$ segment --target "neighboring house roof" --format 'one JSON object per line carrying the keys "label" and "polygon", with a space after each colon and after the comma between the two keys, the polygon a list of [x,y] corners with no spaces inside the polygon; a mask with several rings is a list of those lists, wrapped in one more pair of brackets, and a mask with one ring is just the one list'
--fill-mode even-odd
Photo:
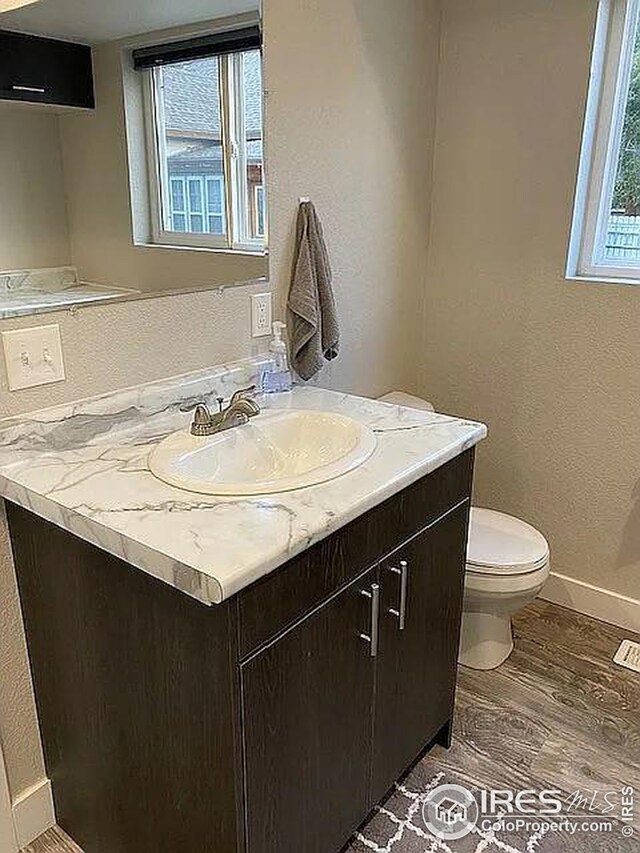
{"label": "neighboring house roof", "polygon": [[[171,160],[179,160],[183,159],[192,160],[222,160],[222,147],[220,143],[208,141],[198,141],[168,155]],[[255,161],[257,162],[262,160],[262,143],[259,139],[247,142],[247,157],[251,162]]]}
{"label": "neighboring house roof", "polygon": [[[217,71],[217,61],[214,57],[164,66],[164,93],[165,125],[169,131],[188,134],[204,134],[220,138],[221,128],[219,105],[219,77]],[[261,58],[258,50],[245,55],[245,109],[248,135],[254,137],[261,135],[262,121],[262,99]]]}

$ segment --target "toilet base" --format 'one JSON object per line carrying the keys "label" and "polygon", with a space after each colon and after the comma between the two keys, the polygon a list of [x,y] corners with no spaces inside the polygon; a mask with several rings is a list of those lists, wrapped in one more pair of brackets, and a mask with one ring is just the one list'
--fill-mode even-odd
{"label": "toilet base", "polygon": [[478,670],[489,670],[497,668],[509,657],[514,647],[510,616],[485,613],[465,612],[463,616],[459,654],[459,664]]}

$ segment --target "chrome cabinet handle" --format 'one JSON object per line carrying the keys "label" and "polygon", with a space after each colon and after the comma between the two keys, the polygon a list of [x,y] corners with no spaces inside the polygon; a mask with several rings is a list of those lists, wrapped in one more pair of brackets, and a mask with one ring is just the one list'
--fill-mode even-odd
{"label": "chrome cabinet handle", "polygon": [[408,592],[408,582],[409,566],[407,560],[400,560],[400,568],[395,567],[391,567],[390,571],[394,574],[400,576],[400,602],[399,609],[389,608],[389,613],[398,618],[399,624],[399,630],[404,631],[406,624],[407,598]]}
{"label": "chrome cabinet handle", "polygon": [[11,87],[13,91],[31,93],[45,94],[45,88],[40,87],[36,87],[21,85],[17,85],[15,84]]}
{"label": "chrome cabinet handle", "polygon": [[370,634],[361,633],[359,637],[370,644],[370,655],[373,659],[378,655],[379,633],[380,590],[379,584],[376,583],[371,585],[371,590],[362,590],[360,593],[371,601],[371,623]]}

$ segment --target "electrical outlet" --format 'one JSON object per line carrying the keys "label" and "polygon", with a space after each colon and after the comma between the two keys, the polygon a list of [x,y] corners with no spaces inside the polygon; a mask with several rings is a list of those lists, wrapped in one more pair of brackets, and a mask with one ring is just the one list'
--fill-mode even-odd
{"label": "electrical outlet", "polygon": [[14,330],[1,333],[6,365],[9,390],[13,391],[61,381],[65,379],[65,374],[59,327],[58,324]]}
{"label": "electrical outlet", "polygon": [[252,335],[254,338],[270,335],[272,331],[272,300],[271,293],[256,294],[252,296]]}

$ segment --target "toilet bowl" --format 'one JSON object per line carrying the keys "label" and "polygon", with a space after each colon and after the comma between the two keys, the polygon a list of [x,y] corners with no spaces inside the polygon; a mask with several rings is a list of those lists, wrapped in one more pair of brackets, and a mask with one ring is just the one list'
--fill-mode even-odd
{"label": "toilet bowl", "polygon": [[532,601],[540,592],[550,573],[550,560],[548,544],[542,534],[524,521],[496,511],[474,507],[471,511],[467,556],[459,663],[475,669],[486,670],[496,668],[506,660],[513,649],[511,616]]}
{"label": "toilet bowl", "polygon": [[[550,557],[548,543],[542,534],[529,524],[512,516],[492,510],[474,507],[471,510],[465,579],[463,613],[459,655],[459,661],[462,665],[481,670],[489,670],[500,666],[513,651],[511,616],[532,601],[540,592],[550,573]],[[430,403],[402,392],[394,392],[381,397],[383,401],[412,408],[434,411]]]}

